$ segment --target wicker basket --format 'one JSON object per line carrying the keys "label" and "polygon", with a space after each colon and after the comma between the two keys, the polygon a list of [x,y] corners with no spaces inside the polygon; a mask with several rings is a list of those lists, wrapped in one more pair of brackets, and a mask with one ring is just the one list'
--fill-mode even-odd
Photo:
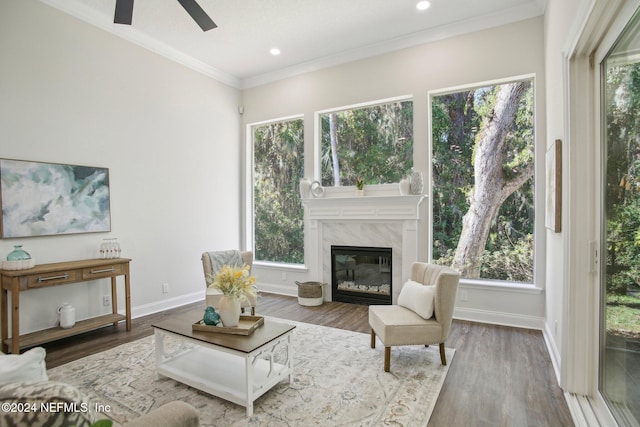
{"label": "wicker basket", "polygon": [[300,305],[307,306],[317,306],[323,304],[323,289],[324,283],[318,282],[299,282],[297,281],[295,282],[298,286],[298,301]]}

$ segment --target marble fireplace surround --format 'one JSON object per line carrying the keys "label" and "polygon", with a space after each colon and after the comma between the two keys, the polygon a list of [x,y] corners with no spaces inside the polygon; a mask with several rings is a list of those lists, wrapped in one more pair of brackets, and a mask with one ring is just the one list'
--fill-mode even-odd
{"label": "marble fireplace surround", "polygon": [[400,287],[409,277],[411,264],[418,260],[418,239],[420,227],[420,206],[425,196],[421,195],[375,195],[355,197],[353,192],[327,195],[325,190],[325,196],[320,198],[303,198],[305,227],[312,256],[308,257],[308,269],[324,283],[325,300],[331,300],[331,245],[377,247],[392,247],[392,302],[396,303]]}

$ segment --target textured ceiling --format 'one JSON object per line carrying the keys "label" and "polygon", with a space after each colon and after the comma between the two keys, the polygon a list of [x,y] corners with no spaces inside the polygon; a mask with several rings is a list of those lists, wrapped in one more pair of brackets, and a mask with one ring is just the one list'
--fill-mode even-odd
{"label": "textured ceiling", "polygon": [[[176,0],[135,0],[132,26],[113,24],[115,0],[40,0],[43,2],[112,33],[185,64],[235,87],[249,87],[288,76],[451,36],[529,18],[543,14],[545,0],[431,0],[431,7],[425,11],[416,11],[417,0],[198,0],[199,4],[219,27],[204,33]],[[271,47],[278,47],[282,53],[278,56],[269,55]]]}

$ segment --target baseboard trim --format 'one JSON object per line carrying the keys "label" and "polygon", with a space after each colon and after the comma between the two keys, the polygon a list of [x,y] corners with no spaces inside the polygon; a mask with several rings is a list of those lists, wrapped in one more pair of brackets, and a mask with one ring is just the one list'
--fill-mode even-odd
{"label": "baseboard trim", "polygon": [[[485,323],[539,330],[548,333],[545,329],[546,324],[543,318],[531,316],[525,316],[512,313],[495,312],[477,309],[463,308],[457,307],[454,312],[454,318],[461,320],[465,320]],[[199,291],[139,306],[132,307],[132,317],[135,318],[192,303],[204,300],[204,292]],[[289,286],[265,283],[260,283],[259,289],[264,292],[297,297],[297,288],[293,288]],[[548,349],[554,363],[554,369],[556,369],[557,357],[557,352],[553,352],[553,346]]]}
{"label": "baseboard trim", "polygon": [[297,297],[297,287],[293,287],[286,285],[282,285],[266,283],[261,283],[256,287],[261,291],[268,293]]}
{"label": "baseboard trim", "polygon": [[183,295],[176,297],[165,299],[151,303],[133,307],[131,311],[132,318],[136,318],[174,308],[200,301],[204,301],[205,297],[205,290]]}
{"label": "baseboard trim", "polygon": [[495,312],[485,310],[455,307],[453,318],[457,319],[485,323],[539,330],[544,330],[545,323],[544,318],[532,316],[526,316],[513,313]]}
{"label": "baseboard trim", "polygon": [[[205,300],[205,293],[204,290],[171,298],[165,299],[151,303],[138,306],[132,307],[132,318],[136,318],[170,309]],[[297,296],[297,288],[292,288],[289,286],[279,285],[260,283],[259,290],[264,292],[291,296]]]}
{"label": "baseboard trim", "polygon": [[[454,318],[463,320],[517,327],[544,331],[545,322],[543,318],[530,316],[526,316],[510,313],[493,312],[484,310],[463,308],[456,308],[454,312]],[[277,294],[291,296],[297,296],[297,289],[290,286],[266,283],[260,283],[259,287],[261,291]],[[327,299],[325,294],[325,301]]]}
{"label": "baseboard trim", "polygon": [[561,357],[556,344],[555,340],[551,331],[549,328],[549,324],[545,322],[545,326],[543,330],[543,336],[549,354],[556,377],[558,384],[561,384],[560,368],[561,364]]}

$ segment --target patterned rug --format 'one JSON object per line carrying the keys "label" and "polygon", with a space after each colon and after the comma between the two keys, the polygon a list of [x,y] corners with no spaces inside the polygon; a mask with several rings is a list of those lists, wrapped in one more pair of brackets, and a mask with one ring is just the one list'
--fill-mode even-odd
{"label": "patterned rug", "polygon": [[[253,417],[247,417],[245,408],[199,391],[167,378],[156,379],[154,344],[152,336],[48,370],[49,379],[73,384],[89,395],[92,402],[110,406],[111,410],[103,415],[114,420],[116,425],[137,417],[172,400],[184,400],[198,409],[202,426],[306,426],[312,425],[335,426],[426,426],[447,373],[448,366],[441,366],[438,346],[409,346],[392,348],[391,373],[383,372],[384,348],[378,340],[376,349],[370,349],[370,335],[297,322],[286,321],[296,325],[293,335],[294,357],[294,382],[290,384],[284,381],[255,401]],[[177,348],[189,345],[176,340],[165,344]],[[445,349],[449,365],[454,355],[454,349]]]}

